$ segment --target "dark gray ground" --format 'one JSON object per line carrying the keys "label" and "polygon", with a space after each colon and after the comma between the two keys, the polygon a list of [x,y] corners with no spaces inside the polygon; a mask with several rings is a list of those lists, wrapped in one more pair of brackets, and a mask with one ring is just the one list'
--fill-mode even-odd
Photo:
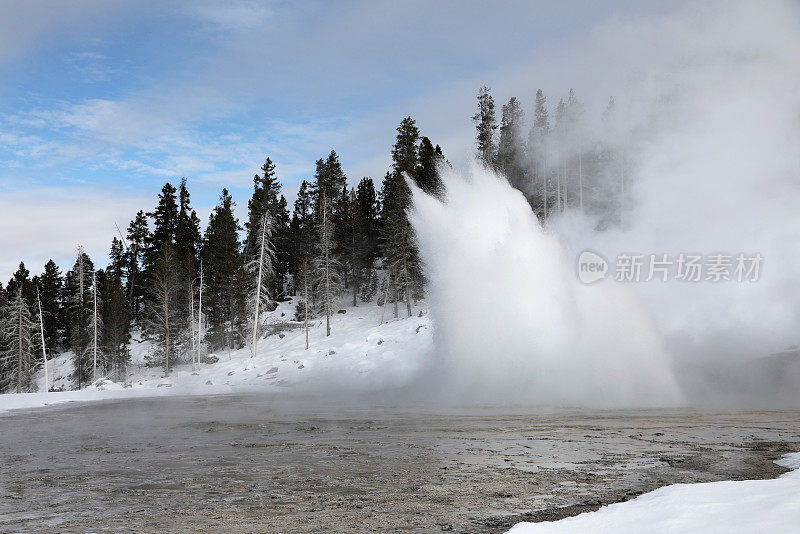
{"label": "dark gray ground", "polygon": [[665,412],[492,411],[439,413],[407,409],[338,407],[338,401],[328,400],[309,405],[288,398],[216,396],[93,403],[12,413],[0,418],[0,532],[430,532],[446,530],[461,532],[502,532],[517,521],[554,519],[598,508],[671,483],[773,477],[784,471],[771,462],[783,453],[800,450],[800,412],[719,413]]}

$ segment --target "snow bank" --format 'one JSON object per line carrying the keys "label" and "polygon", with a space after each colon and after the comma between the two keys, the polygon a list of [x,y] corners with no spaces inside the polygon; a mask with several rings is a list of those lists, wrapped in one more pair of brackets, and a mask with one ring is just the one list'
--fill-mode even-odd
{"label": "snow bank", "polygon": [[149,342],[133,342],[127,380],[124,384],[102,379],[80,391],[69,391],[76,386],[69,377],[72,371],[72,353],[65,353],[48,362],[52,389],[66,390],[44,393],[44,374],[42,370],[35,376],[40,393],[0,395],[0,411],[36,407],[67,402],[153,396],[272,392],[289,390],[318,393],[341,391],[366,391],[398,388],[408,385],[429,362],[432,346],[431,325],[424,302],[414,307],[412,317],[406,318],[404,308],[400,310],[401,318],[393,319],[391,305],[387,308],[385,323],[379,326],[381,309],[373,303],[339,308],[347,312],[332,317],[332,336],[325,337],[325,318],[313,320],[309,334],[310,348],[306,351],[304,329],[289,320],[293,315],[295,304],[291,301],[280,304],[276,310],[267,314],[265,321],[279,331],[260,340],[257,355],[251,359],[250,348],[213,354],[219,360],[214,363],[203,363],[193,372],[191,364],[178,364],[166,378],[161,367],[146,367],[144,358],[153,349]]}
{"label": "snow bank", "polygon": [[729,481],[707,483],[671,485],[641,496],[631,501],[609,505],[596,511],[553,522],[531,523],[519,523],[510,530],[508,534],[638,534],[646,532],[650,534],[702,534],[751,534],[757,532],[774,534],[800,532],[800,453],[792,453],[775,463],[794,470],[773,480]]}

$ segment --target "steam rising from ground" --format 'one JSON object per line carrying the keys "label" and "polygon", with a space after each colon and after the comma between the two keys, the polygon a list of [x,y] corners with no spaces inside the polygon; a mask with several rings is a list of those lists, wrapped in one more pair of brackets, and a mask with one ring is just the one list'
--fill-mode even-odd
{"label": "steam rising from ground", "polygon": [[[416,194],[413,219],[430,279],[430,301],[436,324],[437,346],[450,387],[466,397],[556,404],[637,405],[670,404],[682,400],[670,367],[695,367],[681,375],[681,385],[697,394],[731,385],[718,379],[739,362],[772,353],[800,343],[800,22],[797,5],[779,1],[696,4],[661,18],[614,22],[599,30],[575,65],[595,65],[598,86],[616,96],[621,113],[613,143],[630,161],[631,193],[623,225],[598,231],[599,214],[563,213],[542,230],[521,194],[487,171],[473,166],[465,178],[446,172],[447,203]],[[575,258],[584,249],[596,249],[613,263],[618,253],[762,253],[764,262],[760,280],[753,284],[656,282],[623,285],[608,281],[585,288],[575,279]],[[588,79],[584,92],[595,91]],[[586,112],[599,118],[600,108]]]}
{"label": "steam rising from ground", "polygon": [[786,2],[704,3],[643,26],[628,24],[616,29],[614,41],[638,42],[643,51],[627,56],[628,71],[640,74],[638,81],[621,87],[621,94],[631,95],[619,143],[631,157],[633,182],[632,201],[626,227],[605,232],[586,231],[592,222],[569,216],[554,226],[573,251],[588,247],[598,249],[612,260],[619,252],[662,253],[761,253],[765,258],[760,280],[753,284],[673,283],[635,284],[634,288],[655,318],[677,359],[706,362],[713,357],[728,359],[751,358],[784,349],[800,342],[800,286],[796,277],[800,261],[800,217],[796,214],[800,199],[800,18],[797,5]]}
{"label": "steam rising from ground", "polygon": [[556,238],[544,232],[521,192],[512,189],[506,180],[474,164],[466,180],[451,171],[444,174],[447,202],[415,193],[415,213],[411,216],[418,233],[420,250],[431,278],[427,296],[436,326],[435,339],[446,393],[464,401],[536,403],[554,405],[639,406],[659,406],[679,403],[680,396],[658,335],[646,313],[624,289],[615,286],[583,287],[574,276],[570,258],[566,258]]}

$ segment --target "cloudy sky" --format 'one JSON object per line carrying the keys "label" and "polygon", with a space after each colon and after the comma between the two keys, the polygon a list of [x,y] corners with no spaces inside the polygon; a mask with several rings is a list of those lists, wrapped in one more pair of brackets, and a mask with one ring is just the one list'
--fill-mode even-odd
{"label": "cloudy sky", "polygon": [[204,220],[224,187],[230,187],[240,207],[246,204],[253,175],[268,155],[274,160],[290,202],[301,180],[312,176],[314,161],[336,148],[351,182],[368,175],[378,179],[386,172],[396,124],[407,115],[456,163],[466,159],[471,147],[474,96],[480,84],[490,85],[499,103],[516,94],[530,108],[537,86],[556,100],[573,85],[605,100],[609,96],[585,83],[588,65],[580,62],[578,52],[610,21],[631,20],[675,8],[675,3],[619,2],[455,2],[306,1],[302,2],[226,1],[149,2],[5,0],[0,6],[0,281],[5,281],[21,259],[36,274],[50,256],[67,269],[79,242],[103,265],[116,223],[124,229],[137,209],[151,209],[163,182],[189,179],[194,205]]}

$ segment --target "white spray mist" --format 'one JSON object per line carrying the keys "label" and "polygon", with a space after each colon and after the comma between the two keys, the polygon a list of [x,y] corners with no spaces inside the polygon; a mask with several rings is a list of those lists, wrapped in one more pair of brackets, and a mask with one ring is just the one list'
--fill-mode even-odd
{"label": "white spray mist", "polygon": [[415,191],[412,218],[429,278],[428,299],[434,320],[438,377],[445,400],[457,402],[506,403],[607,407],[676,405],[683,401],[657,332],[644,309],[621,287],[610,285],[584,286],[576,279],[573,258],[566,258],[557,239],[544,231],[521,193],[510,186],[505,179],[474,163],[465,178],[450,170],[442,173],[447,195],[444,202]]}

